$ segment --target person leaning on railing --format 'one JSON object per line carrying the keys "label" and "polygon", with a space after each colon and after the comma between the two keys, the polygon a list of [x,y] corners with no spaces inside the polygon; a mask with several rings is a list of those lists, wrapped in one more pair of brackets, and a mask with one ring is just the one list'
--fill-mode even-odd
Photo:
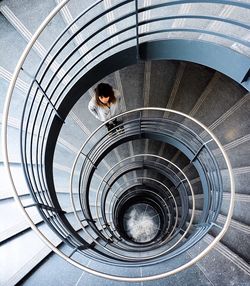
{"label": "person leaning on railing", "polygon": [[[99,120],[103,122],[110,119],[110,118],[119,114],[122,112],[121,97],[121,95],[119,91],[115,89],[110,85],[106,83],[99,83],[95,89],[95,95],[90,101],[88,105],[88,108],[91,113]],[[113,133],[116,131],[121,132],[119,131],[123,131],[123,127],[120,127],[116,128],[117,126],[123,124],[122,119],[116,120],[118,119],[114,119],[114,120],[107,122],[106,125],[107,129]]]}

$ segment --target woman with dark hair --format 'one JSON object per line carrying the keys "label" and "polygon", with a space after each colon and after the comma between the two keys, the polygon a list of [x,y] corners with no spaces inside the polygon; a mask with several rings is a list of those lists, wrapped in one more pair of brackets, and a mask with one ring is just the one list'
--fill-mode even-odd
{"label": "woman with dark hair", "polygon": [[[95,95],[90,101],[88,107],[89,111],[99,120],[103,122],[118,114],[122,112],[121,97],[121,96],[118,90],[113,89],[112,86],[106,83],[99,83],[95,89]],[[118,125],[122,123],[122,120],[120,120],[114,119],[106,124],[108,131],[109,131],[114,128]],[[124,128],[120,128],[121,131]]]}

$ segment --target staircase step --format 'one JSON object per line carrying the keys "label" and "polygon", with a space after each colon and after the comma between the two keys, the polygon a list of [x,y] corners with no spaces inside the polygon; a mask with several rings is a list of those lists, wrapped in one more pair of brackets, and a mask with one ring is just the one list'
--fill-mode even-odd
{"label": "staircase step", "polygon": [[[46,246],[44,244],[33,231],[30,231],[23,233],[14,239],[9,241],[0,247],[0,253],[0,277],[1,285],[5,285],[12,286],[16,285],[18,281],[31,271],[34,267],[48,255],[52,251]],[[60,242],[60,239],[54,237],[54,243],[58,246]],[[23,246],[25,245],[29,245],[29,248]],[[8,267],[11,263],[12,267]]]}
{"label": "staircase step", "polygon": [[[204,269],[207,277],[214,285],[222,285],[224,286],[232,284],[239,285],[248,285],[249,281],[250,269],[248,264],[238,256],[231,251],[225,246],[219,242],[211,252],[201,260],[197,263],[201,269]],[[189,252],[190,257],[194,257],[199,252],[201,248],[207,247],[213,238],[207,234],[206,242],[201,242],[195,247],[194,247],[192,252]]]}

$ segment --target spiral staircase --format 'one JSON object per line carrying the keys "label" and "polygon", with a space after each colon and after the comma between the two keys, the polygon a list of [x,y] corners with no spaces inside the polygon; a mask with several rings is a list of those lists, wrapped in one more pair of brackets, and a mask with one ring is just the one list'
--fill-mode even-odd
{"label": "spiral staircase", "polygon": [[[64,0],[28,1],[2,0],[0,4],[0,49],[1,133],[0,252],[0,285],[225,285],[250,285],[250,217],[249,206],[250,198],[249,181],[250,137],[249,100],[250,80],[249,76],[250,58],[250,1],[217,0],[213,1],[103,0],[96,1]],[[110,131],[90,114],[87,107],[97,82],[107,82],[120,91],[124,112],[116,117],[121,125]]]}

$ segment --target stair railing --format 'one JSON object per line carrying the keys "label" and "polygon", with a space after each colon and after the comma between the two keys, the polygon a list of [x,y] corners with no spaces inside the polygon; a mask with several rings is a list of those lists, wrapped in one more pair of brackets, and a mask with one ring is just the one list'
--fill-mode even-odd
{"label": "stair railing", "polygon": [[[62,239],[78,251],[80,247],[89,247],[89,244],[81,240],[79,235],[75,235],[75,231],[64,218],[64,212],[56,201],[53,192],[48,186],[44,172],[44,168],[53,168],[45,165],[44,158],[45,148],[52,120],[57,117],[60,128],[65,121],[66,114],[62,114],[58,112],[61,103],[67,96],[69,89],[90,69],[102,61],[102,57],[106,57],[108,52],[116,52],[119,47],[123,49],[122,45],[135,46],[135,40],[139,40],[139,45],[149,40],[157,39],[157,34],[163,39],[172,32],[189,34],[194,33],[210,35],[224,39],[248,49],[250,45],[248,42],[237,37],[217,32],[205,30],[201,27],[194,28],[176,28],[153,30],[139,34],[139,36],[126,37],[117,44],[99,51],[98,48],[114,37],[120,35],[124,35],[127,31],[136,29],[135,23],[121,30],[102,41],[98,42],[83,56],[78,58],[76,62],[71,62],[69,69],[67,65],[71,57],[85,44],[94,39],[94,37],[112,25],[136,15],[138,19],[137,28],[147,24],[158,22],[163,20],[170,21],[177,19],[202,19],[210,21],[218,21],[244,29],[249,29],[249,25],[237,20],[220,18],[209,15],[178,15],[172,16],[166,15],[141,21],[140,16],[143,12],[173,6],[190,3],[210,3],[210,1],[170,1],[146,7],[138,7],[138,10],[126,14],[101,28],[67,55],[52,76],[49,75],[48,68],[55,64],[57,59],[66,49],[68,45],[85,28],[80,28],[74,35],[64,42],[63,37],[71,26],[75,24],[80,18],[98,5],[104,1],[98,1],[76,18],[60,35],[51,47],[39,66],[35,75],[32,80],[25,104],[21,122],[21,153],[26,180],[35,204],[24,205],[20,197],[9,163],[8,136],[7,128],[11,102],[17,80],[29,54],[40,35],[45,32],[48,24],[53,18],[66,4],[69,0],[63,0],[47,17],[35,33],[25,49],[15,69],[8,91],[5,103],[2,128],[3,136],[3,155],[6,168],[12,187],[14,197],[32,228],[52,250],[74,265],[90,273],[109,279],[134,282],[145,281],[162,278],[178,272],[192,265],[209,252],[225,233],[229,225],[232,214],[234,194],[234,183],[231,166],[227,156],[220,143],[210,131],[202,124],[194,120],[199,126],[205,130],[217,145],[226,163],[230,180],[231,199],[227,218],[220,233],[208,247],[188,263],[168,272],[143,278],[139,277],[135,278],[113,276],[93,270],[80,264],[59,250],[36,226],[26,210],[30,207],[37,207],[42,217]],[[249,9],[250,4],[242,2],[216,0],[213,4],[234,6]],[[113,7],[88,21],[89,26],[115,8]],[[95,51],[93,58],[82,67],[80,63],[83,58]],[[214,198],[211,204],[217,208],[220,197]],[[218,213],[214,211],[209,218],[210,222],[215,219]],[[114,7],[118,8],[133,1],[124,1]],[[65,68],[66,72],[60,77],[61,72]],[[207,148],[206,144],[202,148],[202,153]],[[33,130],[30,136],[27,130]],[[71,238],[66,237],[68,231]],[[215,180],[210,176],[211,183]],[[74,72],[78,64],[79,69]],[[30,152],[35,150],[35,155]],[[202,224],[201,229],[206,227]],[[57,75],[60,79],[56,80]],[[208,171],[213,174],[212,170]]]}

